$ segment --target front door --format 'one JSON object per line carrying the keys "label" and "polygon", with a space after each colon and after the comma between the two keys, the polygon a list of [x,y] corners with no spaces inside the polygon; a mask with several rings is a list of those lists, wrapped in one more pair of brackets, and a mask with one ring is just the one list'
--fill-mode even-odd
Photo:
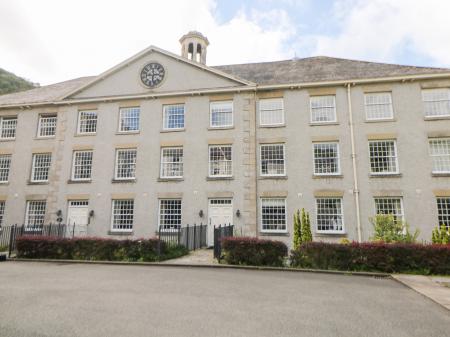
{"label": "front door", "polygon": [[87,235],[87,228],[89,217],[89,204],[87,200],[81,200],[77,201],[71,200],[73,201],[69,201],[68,209],[67,224],[67,229],[68,233],[66,234],[70,237],[75,236],[83,236]]}
{"label": "front door", "polygon": [[209,215],[208,228],[208,246],[214,246],[214,227],[222,226],[234,223],[233,222],[233,214],[232,199],[210,199],[209,202],[208,217]]}

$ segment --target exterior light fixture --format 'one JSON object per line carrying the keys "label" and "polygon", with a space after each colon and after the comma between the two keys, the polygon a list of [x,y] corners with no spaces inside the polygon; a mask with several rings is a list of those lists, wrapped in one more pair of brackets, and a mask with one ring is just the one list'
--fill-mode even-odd
{"label": "exterior light fixture", "polygon": [[239,209],[236,211],[236,216],[239,217],[240,217],[241,213]]}
{"label": "exterior light fixture", "polygon": [[203,218],[204,214],[203,210],[200,210],[198,214],[200,218]]}

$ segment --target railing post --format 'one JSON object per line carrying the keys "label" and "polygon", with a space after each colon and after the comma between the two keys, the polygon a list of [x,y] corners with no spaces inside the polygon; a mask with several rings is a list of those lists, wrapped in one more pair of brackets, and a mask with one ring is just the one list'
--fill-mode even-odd
{"label": "railing post", "polygon": [[194,227],[193,232],[194,230],[193,237],[193,250],[196,250],[196,240],[197,242],[196,237],[196,223],[194,223]]}
{"label": "railing post", "polygon": [[11,257],[13,241],[14,239],[15,241],[14,236],[17,225],[16,223],[15,225],[11,226],[10,229],[10,237],[8,257],[9,258]]}
{"label": "railing post", "polygon": [[73,224],[72,234],[72,238],[74,238],[75,226],[75,221]]}
{"label": "railing post", "polygon": [[189,224],[187,224],[186,229],[186,247],[189,251],[190,250],[189,247],[190,249],[189,245],[190,247],[189,242]]}
{"label": "railing post", "polygon": [[182,231],[181,225],[179,228],[178,226],[177,241],[177,245],[180,245],[181,235],[181,229]]}
{"label": "railing post", "polygon": [[158,229],[158,238],[157,249],[158,259],[160,258],[161,254],[161,226],[159,226]]}

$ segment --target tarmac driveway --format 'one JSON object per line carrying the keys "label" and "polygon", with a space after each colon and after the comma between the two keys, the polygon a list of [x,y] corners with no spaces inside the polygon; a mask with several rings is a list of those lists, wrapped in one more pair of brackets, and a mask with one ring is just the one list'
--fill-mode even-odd
{"label": "tarmac driveway", "polygon": [[103,337],[166,336],[344,336],[401,336],[439,337],[450,336],[450,312],[393,280],[324,274],[172,267],[33,263],[25,262],[0,262],[0,336],[34,336],[99,336]]}

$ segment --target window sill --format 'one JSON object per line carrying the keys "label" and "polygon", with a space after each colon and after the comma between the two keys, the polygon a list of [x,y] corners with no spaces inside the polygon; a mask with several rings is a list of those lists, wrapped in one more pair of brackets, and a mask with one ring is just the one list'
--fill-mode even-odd
{"label": "window sill", "polygon": [[369,120],[365,120],[365,123],[380,123],[391,122],[395,122],[398,120],[394,118],[390,119],[386,118],[387,119],[379,119]]}
{"label": "window sill", "polygon": [[225,180],[234,180],[234,177],[232,176],[217,177],[213,176],[210,176],[206,177],[207,182],[208,181]]}
{"label": "window sill", "polygon": [[96,133],[80,133],[82,134],[77,133],[73,136],[76,137],[85,137],[92,136],[96,136]]}
{"label": "window sill", "polygon": [[0,138],[0,142],[6,142],[15,141],[15,138],[2,138],[1,140]]}
{"label": "window sill", "polygon": [[310,122],[309,125],[312,126],[320,126],[335,125],[339,125],[339,122]]}
{"label": "window sill", "polygon": [[369,174],[369,177],[372,178],[398,178],[402,177],[402,174],[400,173],[392,173],[388,174]]}
{"label": "window sill", "polygon": [[184,128],[180,128],[178,129],[162,129],[161,128],[160,133],[164,133],[179,132],[184,132],[187,130]]}
{"label": "window sill", "polygon": [[135,178],[133,179],[112,179],[111,182],[114,183],[136,183],[136,179]]}
{"label": "window sill", "polygon": [[160,177],[156,180],[159,182],[177,182],[184,181],[184,178],[183,177],[169,178],[163,178]]}
{"label": "window sill", "polygon": [[34,137],[34,140],[49,140],[54,139],[57,137],[55,136],[48,136],[46,137]]}
{"label": "window sill", "polygon": [[288,232],[283,232],[279,231],[281,232],[259,232],[259,236],[280,236],[289,237],[290,235],[290,233]]}
{"label": "window sill", "polygon": [[444,120],[449,120],[450,118],[450,116],[438,116],[434,117],[424,117],[424,120],[427,121]]}
{"label": "window sill", "polygon": [[316,232],[314,236],[314,237],[318,238],[331,237],[347,237],[347,233],[345,232],[340,233],[334,232],[328,232],[330,233],[324,232]]}
{"label": "window sill", "polygon": [[286,124],[280,124],[276,125],[259,125],[260,128],[281,128],[286,127]]}
{"label": "window sill", "polygon": [[336,179],[342,179],[343,177],[343,175],[341,174],[328,174],[330,175],[322,174],[323,175],[316,174],[318,175],[313,174],[312,177],[314,179]]}
{"label": "window sill", "polygon": [[87,180],[74,180],[70,179],[66,182],[69,184],[87,184],[92,182],[92,180],[91,179]]}
{"label": "window sill", "polygon": [[2,181],[1,183],[0,181],[0,186],[3,185],[9,185],[9,181]]}
{"label": "window sill", "polygon": [[40,182],[42,181],[37,182],[28,180],[27,183],[27,185],[48,185],[49,183],[48,181],[44,181]]}
{"label": "window sill", "polygon": [[230,126],[218,127],[211,127],[211,126],[207,128],[209,131],[216,130],[229,130],[234,129],[234,126]]}
{"label": "window sill", "polygon": [[132,231],[113,231],[109,230],[107,234],[110,235],[125,236],[129,236],[134,234],[135,233],[131,230]]}
{"label": "window sill", "polygon": [[116,135],[135,135],[140,133],[140,131],[126,131],[120,132],[122,131],[118,131],[117,130]]}
{"label": "window sill", "polygon": [[450,177],[450,172],[446,173],[432,173],[431,176],[434,177]]}
{"label": "window sill", "polygon": [[284,175],[280,176],[260,176],[259,175],[258,180],[287,180],[288,178],[288,176],[287,175]]}

